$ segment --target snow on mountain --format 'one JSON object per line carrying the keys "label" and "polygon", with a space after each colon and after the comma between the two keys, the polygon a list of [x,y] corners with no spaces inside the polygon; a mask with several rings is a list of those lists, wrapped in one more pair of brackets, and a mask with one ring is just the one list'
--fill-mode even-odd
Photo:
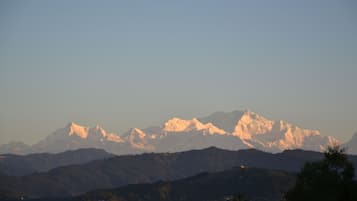
{"label": "snow on mountain", "polygon": [[186,132],[195,131],[193,130],[199,131],[203,130],[210,134],[223,134],[227,133],[223,130],[215,126],[211,123],[204,124],[199,121],[198,119],[194,118],[191,120],[185,120],[177,118],[173,118],[164,123],[164,126],[163,131],[170,132]]}
{"label": "snow on mountain", "polygon": [[98,139],[103,142],[104,140],[111,141],[119,143],[123,143],[124,141],[121,137],[114,133],[107,133],[105,129],[104,129],[98,125],[97,126],[92,128],[81,126],[73,122],[72,122],[64,129],[68,130],[68,135],[71,136],[75,135],[83,139],[93,139],[98,140]]}
{"label": "snow on mountain", "polygon": [[269,120],[253,112],[249,111],[245,111],[240,118],[237,123],[232,135],[240,137],[245,143],[251,147],[256,148],[263,150],[270,151],[280,151],[288,149],[304,149],[320,151],[324,149],[326,145],[332,144],[338,141],[332,137],[326,137],[321,135],[319,131],[313,130],[303,129],[286,122],[282,121],[275,121]]}
{"label": "snow on mountain", "polygon": [[128,133],[124,135],[124,138],[126,141],[132,148],[141,150],[146,151],[154,151],[155,147],[148,142],[150,139],[145,132],[140,129],[136,128],[132,128]]}
{"label": "snow on mountain", "polygon": [[265,134],[269,132],[272,132],[273,126],[275,122],[267,119],[254,113],[249,111],[245,111],[240,118],[239,120],[238,118],[233,132],[231,133],[235,136],[237,136],[244,140],[248,140],[253,138],[255,134],[256,135],[260,135]]}
{"label": "snow on mountain", "polygon": [[322,136],[319,131],[313,130],[303,129],[283,121],[273,121],[248,110],[243,111],[235,111],[230,113],[218,112],[206,117],[200,119],[204,122],[208,122],[209,121],[216,125],[220,125],[229,131],[227,135],[232,135],[238,137],[249,147],[272,152],[277,152],[288,149],[303,149],[321,151],[327,146],[338,142],[338,140],[329,136]]}
{"label": "snow on mountain", "polygon": [[76,135],[80,137],[81,138],[86,139],[88,136],[89,128],[78,125],[72,122],[67,126],[67,127],[69,131],[68,131],[69,136]]}
{"label": "snow on mountain", "polygon": [[106,130],[99,126],[93,127],[92,128],[83,126],[77,124],[72,122],[65,127],[57,130],[51,134],[43,140],[36,144],[32,146],[33,152],[59,152],[83,148],[98,148],[108,150],[106,147],[113,143],[117,145],[125,142],[121,137],[113,133],[107,133]]}
{"label": "snow on mountain", "polygon": [[144,129],[134,128],[121,135],[113,133],[109,133],[100,126],[90,128],[73,123],[68,124],[65,128],[59,129],[40,142],[31,147],[31,152],[58,152],[73,149],[86,148],[90,147],[103,149],[116,154],[126,154],[148,152],[172,152],[203,148],[213,146],[221,148],[234,150],[246,148],[254,148],[270,152],[279,152],[288,149],[301,149],[321,151],[327,146],[339,142],[331,136],[323,136],[316,130],[311,130],[300,128],[284,121],[276,121],[270,120],[251,111],[246,110],[244,111],[236,111],[227,113],[223,112],[216,112],[209,116],[201,118],[195,118],[188,120],[175,117],[166,121],[160,126],[152,127]]}

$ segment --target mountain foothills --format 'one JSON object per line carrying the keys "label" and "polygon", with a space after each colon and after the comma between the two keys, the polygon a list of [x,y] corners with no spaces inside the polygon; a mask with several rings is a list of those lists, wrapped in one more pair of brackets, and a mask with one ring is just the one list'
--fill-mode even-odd
{"label": "mountain foothills", "polygon": [[22,155],[4,154],[0,155],[0,173],[11,176],[21,176],[38,172],[45,172],[58,167],[79,164],[83,164],[95,160],[103,159],[113,157],[114,155],[106,152],[103,150],[96,149],[90,148],[92,149],[84,149],[69,151],[64,152],[55,154],[45,153],[39,153],[26,155]]}
{"label": "mountain foothills", "polygon": [[150,127],[145,129],[133,128],[126,132],[120,135],[114,133],[108,132],[103,128],[99,126],[91,128],[72,123],[63,128],[59,129],[38,143],[31,146],[18,142],[4,145],[0,147],[0,153],[10,153],[23,154],[43,152],[57,153],[63,151],[84,148],[99,148],[118,155],[142,153],[147,152],[175,152],[196,149],[200,149],[211,146],[232,150],[253,148],[274,153],[289,149],[299,149],[321,151],[328,145],[339,143],[334,137],[321,135],[318,130],[311,130],[300,128],[284,121],[276,121],[270,120],[253,112],[247,111],[219,112],[214,113],[209,116],[201,118],[195,118],[188,120],[177,118],[169,119],[160,126]]}
{"label": "mountain foothills", "polygon": [[[174,201],[205,201],[209,200],[224,201],[234,200],[234,196],[244,196],[250,200],[258,201],[281,200],[284,192],[293,186],[295,179],[295,175],[284,171],[272,170],[267,170],[252,168],[238,168],[240,167],[213,173],[204,173],[191,177],[174,181],[158,182],[151,184],[140,184],[130,185],[111,190],[96,190],[77,197],[68,199],[68,201],[86,201],[109,200],[132,201],[139,201],[143,200],[150,201],[163,201],[167,200]],[[46,199],[48,201],[52,199]]]}
{"label": "mountain foothills", "polygon": [[[302,168],[305,162],[320,160],[324,157],[323,153],[317,152],[298,150],[288,150],[281,153],[274,154],[252,149],[247,150],[231,151],[211,147],[205,149],[174,153],[149,153],[137,155],[116,156],[114,157],[92,161],[88,163],[55,168],[47,172],[35,173],[22,176],[10,176],[0,172],[0,198],[13,195],[20,195],[29,198],[58,197],[79,195],[92,190],[101,189],[109,189],[121,187],[130,184],[150,183],[161,181],[170,181],[190,177],[203,172],[214,172],[228,170],[235,167],[240,167],[244,169],[257,168],[272,170],[281,170],[296,173]],[[349,160],[357,167],[357,156],[349,156]],[[248,185],[249,178],[246,178],[245,182],[239,185]]]}

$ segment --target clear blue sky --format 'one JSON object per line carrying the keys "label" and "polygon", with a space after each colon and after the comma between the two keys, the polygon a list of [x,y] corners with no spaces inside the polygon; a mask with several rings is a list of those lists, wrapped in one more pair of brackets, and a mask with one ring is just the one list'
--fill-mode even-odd
{"label": "clear blue sky", "polygon": [[333,135],[342,140],[347,140],[357,129],[357,2],[352,0],[340,1],[321,0],[275,1],[142,1],[4,1],[0,3],[0,144],[15,140],[33,143],[71,121],[90,126],[101,125],[111,131],[121,133],[132,127],[144,127],[161,124],[165,120],[173,116],[188,118],[204,116],[216,111],[230,111],[247,108],[271,119],[283,119],[305,128],[318,129],[325,135]]}

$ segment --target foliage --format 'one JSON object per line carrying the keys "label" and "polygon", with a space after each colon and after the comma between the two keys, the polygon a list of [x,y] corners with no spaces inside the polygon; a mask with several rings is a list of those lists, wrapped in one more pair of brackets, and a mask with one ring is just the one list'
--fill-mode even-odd
{"label": "foliage", "polygon": [[333,147],[328,147],[324,155],[325,156],[322,161],[306,163],[302,170],[298,175],[295,187],[288,192],[284,198],[288,201],[315,201],[319,200],[326,201],[348,201],[357,200],[355,192],[357,190],[355,182],[353,181],[354,173],[354,168],[352,163],[348,159],[344,149],[339,146],[335,146]]}

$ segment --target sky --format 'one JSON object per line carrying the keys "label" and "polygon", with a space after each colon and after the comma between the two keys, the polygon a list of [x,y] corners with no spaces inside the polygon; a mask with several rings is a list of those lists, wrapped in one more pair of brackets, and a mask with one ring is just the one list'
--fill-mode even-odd
{"label": "sky", "polygon": [[71,122],[89,126],[101,125],[108,130],[120,134],[133,127],[143,128],[160,124],[172,117],[190,118],[206,116],[217,111],[231,111],[248,109],[273,120],[285,120],[303,128],[318,129],[324,135],[332,135],[343,141],[348,140],[357,129],[357,2],[352,0],[341,1],[335,0],[263,1],[227,1],[193,0],[169,1],[28,1],[5,0],[0,2],[0,144],[16,141],[21,141],[32,144]]}

